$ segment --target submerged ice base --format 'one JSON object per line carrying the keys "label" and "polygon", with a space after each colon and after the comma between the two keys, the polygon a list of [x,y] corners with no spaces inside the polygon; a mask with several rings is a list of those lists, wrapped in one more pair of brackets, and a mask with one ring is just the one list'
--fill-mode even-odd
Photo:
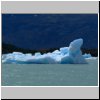
{"label": "submerged ice base", "polygon": [[47,53],[44,53],[43,56],[40,52],[33,54],[35,55],[30,54],[32,53],[24,54],[20,52],[15,52],[7,54],[3,54],[2,57],[2,63],[9,63],[24,64],[86,64],[87,62],[85,58],[89,58],[92,56],[89,54],[82,55],[81,48],[81,47],[83,43],[83,39],[77,39],[73,41],[72,41],[69,46],[70,47],[63,47],[59,49],[61,50],[56,50],[50,53],[51,52]]}

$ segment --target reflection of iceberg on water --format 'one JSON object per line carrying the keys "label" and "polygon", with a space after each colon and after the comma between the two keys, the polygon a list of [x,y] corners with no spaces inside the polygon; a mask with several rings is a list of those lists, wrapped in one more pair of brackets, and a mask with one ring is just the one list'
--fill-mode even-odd
{"label": "reflection of iceberg on water", "polygon": [[15,63],[22,64],[20,63],[25,64],[83,64],[87,63],[85,59],[86,58],[91,58],[91,55],[90,54],[86,54],[82,55],[81,49],[80,49],[83,43],[83,39],[77,39],[73,41],[72,41],[69,46],[70,47],[63,47],[59,49],[61,50],[56,50],[50,53],[51,52],[47,53],[44,53],[43,56],[40,52],[36,53],[33,56],[31,53],[27,54],[24,54],[19,52],[15,52],[7,54],[3,54],[2,57],[2,62],[5,63]]}

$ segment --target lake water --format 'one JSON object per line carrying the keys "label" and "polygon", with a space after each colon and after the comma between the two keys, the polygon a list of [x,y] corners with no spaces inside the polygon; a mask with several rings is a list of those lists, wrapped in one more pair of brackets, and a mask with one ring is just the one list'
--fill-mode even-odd
{"label": "lake water", "polygon": [[88,60],[89,63],[87,64],[2,64],[2,66],[1,71],[2,69],[1,78],[1,85],[4,86],[97,86],[98,84],[98,60],[96,59],[92,59],[94,60]]}

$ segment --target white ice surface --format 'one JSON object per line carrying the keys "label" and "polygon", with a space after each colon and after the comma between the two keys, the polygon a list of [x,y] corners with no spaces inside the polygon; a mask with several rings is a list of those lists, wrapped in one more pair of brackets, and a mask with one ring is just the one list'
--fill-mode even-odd
{"label": "white ice surface", "polygon": [[20,52],[16,52],[5,54],[2,55],[2,63],[10,63],[25,64],[82,64],[87,63],[86,59],[88,58],[92,58],[91,54],[86,54],[82,55],[81,49],[80,49],[83,43],[83,39],[77,39],[73,41],[72,41],[69,46],[70,47],[62,47],[58,50],[56,50],[50,53],[51,52],[42,54],[39,52],[38,52],[33,55],[31,53],[25,54],[24,54]]}

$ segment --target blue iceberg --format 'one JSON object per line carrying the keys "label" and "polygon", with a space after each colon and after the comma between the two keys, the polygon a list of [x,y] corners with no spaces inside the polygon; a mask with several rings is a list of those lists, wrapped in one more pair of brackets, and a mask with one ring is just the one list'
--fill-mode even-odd
{"label": "blue iceberg", "polygon": [[91,58],[92,57],[91,54],[86,54],[86,53],[82,56],[85,58]]}
{"label": "blue iceberg", "polygon": [[70,47],[63,47],[58,50],[55,50],[55,51],[42,54],[39,52],[38,52],[33,55],[31,53],[25,54],[24,54],[20,52],[16,52],[5,54],[2,55],[2,63],[7,63],[12,64],[10,63],[23,64],[85,64],[87,63],[86,58],[93,57],[89,54],[86,54],[82,55],[81,48],[81,47],[83,43],[83,39],[79,38],[81,39],[77,39],[71,42],[69,46]]}

